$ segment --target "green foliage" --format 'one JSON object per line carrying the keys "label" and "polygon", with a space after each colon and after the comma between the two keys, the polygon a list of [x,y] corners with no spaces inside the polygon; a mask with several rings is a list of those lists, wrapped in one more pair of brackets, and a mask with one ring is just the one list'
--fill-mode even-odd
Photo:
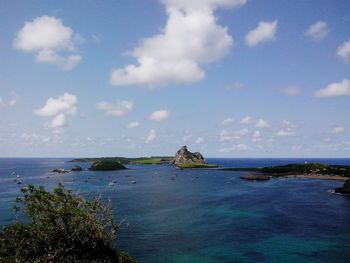
{"label": "green foliage", "polygon": [[107,161],[118,162],[122,164],[165,164],[169,163],[172,158],[173,160],[173,157],[163,156],[153,156],[149,157],[140,157],[136,158],[116,157],[112,157],[92,158],[80,158],[71,160],[70,162],[90,162],[103,161]]}
{"label": "green foliage", "polygon": [[14,208],[16,213],[23,213],[29,220],[29,222],[24,222],[18,221],[11,225],[5,226],[0,234],[0,262],[64,262],[111,262],[130,263],[135,262],[125,253],[120,253],[113,245],[119,225],[114,223],[111,211],[111,203],[103,204],[99,198],[94,198],[89,202],[79,195],[73,195],[70,190],[66,190],[61,183],[52,193],[48,192],[41,186],[37,188],[31,185],[22,189],[23,197],[16,199],[16,204]]}
{"label": "green foliage", "polygon": [[108,160],[100,160],[93,162],[90,168],[89,169],[93,171],[106,171],[117,170],[126,169],[120,162]]}
{"label": "green foliage", "polygon": [[191,168],[216,168],[219,166],[215,164],[196,163],[188,163],[186,164],[179,165],[177,166],[184,169]]}
{"label": "green foliage", "polygon": [[274,176],[282,176],[290,174],[313,174],[328,175],[330,176],[335,175],[339,176],[350,177],[350,166],[342,165],[327,165],[320,163],[307,163],[303,164],[289,164],[285,165],[268,167],[260,168],[224,168],[220,170],[227,171],[249,171],[260,172],[273,175]]}

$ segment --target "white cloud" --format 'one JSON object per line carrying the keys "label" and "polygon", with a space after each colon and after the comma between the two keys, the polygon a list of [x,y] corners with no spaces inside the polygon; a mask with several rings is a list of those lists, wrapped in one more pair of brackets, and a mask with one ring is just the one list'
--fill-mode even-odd
{"label": "white cloud", "polygon": [[225,153],[239,151],[246,151],[250,149],[250,147],[245,144],[236,144],[238,145],[233,145],[233,146],[228,148],[224,148],[220,149],[220,152]]}
{"label": "white cloud", "polygon": [[2,98],[0,96],[0,109],[5,106],[5,104]]}
{"label": "white cloud", "polygon": [[36,57],[36,61],[44,63],[47,63],[59,66],[61,69],[66,70],[70,70],[74,68],[81,60],[81,56],[76,54],[67,56],[68,57],[63,57],[59,55],[54,51],[50,50],[43,50],[38,53]]}
{"label": "white cloud", "polygon": [[233,141],[238,140],[243,136],[247,135],[249,132],[249,130],[245,128],[240,130],[232,132],[231,132],[224,129],[220,132],[220,141],[224,143],[228,142],[232,142]]}
{"label": "white cloud", "polygon": [[131,122],[126,125],[126,128],[130,129],[139,127],[140,123],[139,125],[139,122],[135,121],[133,122]]}
{"label": "white cloud", "polygon": [[65,119],[65,115],[64,114],[60,114],[56,116],[51,122],[51,123],[50,127],[55,129],[56,128],[60,128],[64,126],[66,121]]}
{"label": "white cloud", "polygon": [[25,22],[24,26],[19,30],[15,39],[14,40],[14,48],[27,52],[36,52],[36,61],[43,63],[47,63],[56,65],[65,70],[70,70],[81,60],[81,56],[77,54],[70,54],[65,57],[59,54],[61,51],[71,53],[75,51],[75,44],[83,41],[80,36],[75,34],[71,28],[64,25],[61,20],[55,17],[45,16],[41,16],[29,22]]}
{"label": "white cloud", "polygon": [[149,133],[145,141],[146,144],[148,144],[152,142],[156,139],[157,135],[156,131],[153,129],[152,128],[149,132]]}
{"label": "white cloud", "polygon": [[261,140],[261,132],[260,131],[256,131],[253,133],[252,140],[254,142],[260,142]]}
{"label": "white cloud", "polygon": [[304,33],[305,37],[309,38],[315,41],[319,41],[323,39],[328,35],[329,31],[328,25],[326,22],[322,21],[317,21],[309,27],[307,31]]}
{"label": "white cloud", "polygon": [[297,96],[300,92],[300,91],[299,87],[295,86],[290,86],[286,87],[283,91],[286,96],[290,97]]}
{"label": "white cloud", "polygon": [[314,93],[315,96],[320,98],[329,97],[346,96],[350,96],[350,81],[349,79],[345,79],[342,81],[329,84],[326,88],[319,90]]}
{"label": "white cloud", "polygon": [[332,133],[336,134],[340,134],[345,132],[345,128],[341,126],[336,126],[338,127],[334,127],[334,130],[333,128]]}
{"label": "white cloud", "polygon": [[196,140],[196,144],[201,144],[205,142],[203,141],[205,141],[203,137],[198,137]]}
{"label": "white cloud", "polygon": [[292,123],[288,121],[283,121],[281,127],[281,129],[277,131],[276,136],[283,137],[294,136],[296,132],[296,126]]}
{"label": "white cloud", "polygon": [[266,21],[261,21],[256,28],[248,32],[245,37],[246,44],[251,47],[253,47],[260,43],[261,43],[269,41],[274,40],[278,25],[278,22],[279,21],[275,20],[270,22]]}
{"label": "white cloud", "polygon": [[114,69],[111,74],[110,79],[111,85],[121,86],[126,85],[147,85],[151,86],[173,84],[191,83],[204,79],[205,73],[201,65],[213,62],[218,60],[226,55],[233,44],[233,38],[227,33],[228,29],[217,24],[218,19],[214,15],[215,9],[221,7],[233,7],[245,4],[246,0],[182,0],[178,1],[172,0],[163,0],[162,2],[165,6],[168,18],[166,25],[161,31],[161,33],[152,37],[143,39],[141,45],[128,53],[137,59],[137,63],[127,65],[123,68]]}
{"label": "white cloud", "polygon": [[170,112],[166,110],[159,110],[154,112],[149,116],[149,118],[150,120],[159,122],[165,120],[170,116]]}
{"label": "white cloud", "polygon": [[344,63],[349,63],[350,61],[350,37],[349,39],[340,45],[337,50],[336,54],[339,58],[343,60]]}
{"label": "white cloud", "polygon": [[221,125],[225,126],[233,123],[234,121],[234,119],[233,119],[229,117],[229,118],[224,119],[221,123]]}
{"label": "white cloud", "polygon": [[51,122],[49,126],[50,128],[54,129],[54,132],[59,133],[63,130],[60,129],[65,125],[66,119],[65,114],[71,115],[75,115],[77,111],[77,98],[74,94],[64,93],[65,94],[56,98],[49,98],[46,103],[43,107],[34,111],[36,115],[47,117],[54,117]]}
{"label": "white cloud", "polygon": [[106,116],[107,115],[111,115],[116,117],[120,117],[123,116],[131,111],[132,111],[134,104],[132,101],[122,101],[118,100],[114,103],[102,102],[97,103],[96,106],[97,109],[105,111]]}
{"label": "white cloud", "polygon": [[246,128],[243,128],[243,129],[236,131],[235,135],[236,134],[238,136],[244,136],[248,134],[249,132],[250,131]]}
{"label": "white cloud", "polygon": [[57,115],[61,113],[72,114],[70,115],[76,114],[77,109],[76,106],[77,102],[77,98],[74,94],[64,93],[64,95],[57,98],[49,98],[43,108],[35,110],[34,113],[40,116],[53,116]]}
{"label": "white cloud", "polygon": [[270,126],[265,120],[261,119],[259,119],[256,123],[255,127],[258,128],[266,128]]}
{"label": "white cloud", "polygon": [[243,118],[240,122],[242,124],[252,124],[253,122],[253,118],[251,116],[247,116]]}

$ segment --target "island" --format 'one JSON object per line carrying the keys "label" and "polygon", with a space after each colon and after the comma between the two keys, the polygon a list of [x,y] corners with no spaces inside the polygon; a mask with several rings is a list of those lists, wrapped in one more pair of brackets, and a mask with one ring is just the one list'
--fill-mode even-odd
{"label": "island", "polygon": [[126,169],[126,167],[122,164],[120,162],[108,160],[97,160],[92,163],[89,169],[89,170],[94,171],[109,171]]}
{"label": "island", "polygon": [[152,156],[150,157],[139,157],[135,158],[119,157],[107,157],[87,158],[77,158],[70,161],[68,162],[75,162],[82,163],[100,161],[107,161],[118,162],[124,165],[127,164],[141,165],[142,164],[168,164],[171,159],[173,159],[173,157],[165,156]]}
{"label": "island", "polygon": [[278,166],[264,167],[260,168],[256,167],[250,168],[222,168],[221,171],[240,171],[253,172],[257,174],[267,175],[273,177],[291,177],[310,178],[327,179],[342,180],[346,180],[350,178],[350,166],[342,165],[328,165],[320,163],[306,163],[302,164],[290,164]]}
{"label": "island", "polygon": [[187,148],[187,146],[184,146],[179,149],[175,155],[175,156],[170,162],[170,164],[174,164],[177,167],[181,169],[194,168],[216,168],[219,166],[215,164],[208,164],[201,153],[197,152],[191,153]]}

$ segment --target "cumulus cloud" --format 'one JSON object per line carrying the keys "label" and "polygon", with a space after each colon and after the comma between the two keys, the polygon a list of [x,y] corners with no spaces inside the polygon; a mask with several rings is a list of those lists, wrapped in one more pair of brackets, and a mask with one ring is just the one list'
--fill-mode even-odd
{"label": "cumulus cloud", "polygon": [[310,26],[304,34],[304,36],[315,41],[319,41],[323,39],[329,34],[329,30],[328,25],[326,22],[322,21],[318,21],[311,25]]}
{"label": "cumulus cloud", "polygon": [[300,91],[299,87],[295,86],[290,86],[286,87],[283,91],[284,94],[289,97],[293,97],[299,95]]}
{"label": "cumulus cloud", "polygon": [[228,33],[228,28],[218,25],[217,20],[214,14],[215,9],[222,7],[234,7],[244,5],[247,0],[182,0],[178,1],[172,0],[164,0],[161,2],[165,5],[167,16],[167,21],[166,26],[162,29],[160,34],[144,39],[138,47],[127,53],[137,59],[137,63],[127,65],[123,68],[114,69],[111,74],[110,79],[111,85],[121,86],[126,85],[147,85],[151,86],[173,84],[184,84],[196,82],[204,78],[205,73],[201,65],[213,62],[218,60],[226,55],[233,44],[233,39]]}
{"label": "cumulus cloud", "polygon": [[344,63],[349,63],[350,61],[350,39],[348,39],[348,40],[341,44],[338,48],[336,54]]}
{"label": "cumulus cloud", "polygon": [[255,127],[258,128],[266,128],[270,126],[265,120],[261,119],[259,119],[256,123]]}
{"label": "cumulus cloud", "polygon": [[340,134],[345,132],[345,128],[341,126],[336,126],[338,127],[334,127],[332,131],[333,134]]}
{"label": "cumulus cloud", "polygon": [[252,136],[252,141],[255,142],[260,142],[261,140],[261,132],[259,131],[255,131]]}
{"label": "cumulus cloud", "polygon": [[133,122],[131,122],[126,125],[126,128],[131,129],[139,127],[140,123],[139,125],[139,122],[135,121]]}
{"label": "cumulus cloud", "polygon": [[253,118],[251,116],[247,116],[243,118],[240,122],[242,124],[252,124],[253,122]]}
{"label": "cumulus cloud", "polygon": [[[29,22],[25,22],[24,26],[19,30],[13,44],[16,49],[26,52],[36,52],[36,61],[42,63],[47,63],[55,65],[65,70],[69,70],[76,66],[81,59],[81,56],[77,54],[72,54],[75,50],[76,44],[83,41],[81,37],[73,32],[71,28],[64,25],[61,20],[55,17],[45,16],[41,16]],[[71,54],[64,56],[62,54],[63,52]]]}
{"label": "cumulus cloud", "polygon": [[157,135],[156,131],[153,129],[152,128],[149,132],[147,137],[146,138],[145,143],[148,144],[152,142],[156,139]]}
{"label": "cumulus cloud", "polygon": [[296,132],[296,125],[288,121],[283,121],[281,126],[280,130],[277,131],[276,136],[283,137],[294,136]]}
{"label": "cumulus cloud", "polygon": [[170,112],[166,110],[158,110],[154,112],[149,116],[149,120],[155,121],[159,122],[165,120],[170,116]]}
{"label": "cumulus cloud", "polygon": [[77,111],[77,106],[76,106],[78,101],[76,96],[68,93],[63,93],[65,94],[56,98],[52,98],[52,97],[47,100],[45,105],[41,108],[34,111],[35,114],[39,116],[49,117],[53,117],[49,127],[57,131],[65,125],[66,121],[66,114],[71,115],[75,115]]}
{"label": "cumulus cloud", "polygon": [[228,142],[232,142],[238,140],[243,136],[246,136],[249,132],[249,130],[245,128],[240,130],[231,132],[224,129],[220,132],[220,141],[224,143]]}
{"label": "cumulus cloud", "polygon": [[233,146],[228,148],[224,148],[220,149],[220,152],[224,153],[238,151],[246,151],[250,149],[250,147],[248,145],[244,144],[240,143],[242,144],[233,145]]}
{"label": "cumulus cloud", "polygon": [[126,101],[128,100],[122,101],[118,100],[114,103],[104,102],[104,101],[97,103],[96,106],[97,109],[105,111],[105,114],[117,117],[120,117],[125,115],[131,111],[132,111],[134,104],[132,101]]}
{"label": "cumulus cloud", "polygon": [[233,123],[234,121],[234,119],[233,119],[229,117],[229,118],[224,119],[221,123],[221,125],[225,126]]}
{"label": "cumulus cloud", "polygon": [[51,123],[50,127],[55,129],[56,128],[60,128],[64,126],[66,121],[65,119],[65,115],[64,114],[60,114],[55,117],[54,118],[51,122]]}
{"label": "cumulus cloud", "polygon": [[330,97],[349,96],[350,96],[350,81],[349,79],[345,79],[342,81],[329,84],[326,88],[319,90],[314,93],[315,96],[321,98]]}
{"label": "cumulus cloud", "polygon": [[77,102],[77,98],[75,95],[67,93],[63,93],[65,94],[56,98],[49,98],[46,103],[42,108],[35,110],[35,114],[39,115],[40,116],[54,116],[59,114],[62,113],[70,114],[71,115],[76,114],[77,109],[76,106]]}
{"label": "cumulus cloud", "polygon": [[279,21],[275,20],[270,22],[266,21],[261,21],[256,28],[248,32],[245,37],[246,44],[251,47],[253,47],[260,43],[261,43],[269,41],[274,40],[278,25],[278,22]]}

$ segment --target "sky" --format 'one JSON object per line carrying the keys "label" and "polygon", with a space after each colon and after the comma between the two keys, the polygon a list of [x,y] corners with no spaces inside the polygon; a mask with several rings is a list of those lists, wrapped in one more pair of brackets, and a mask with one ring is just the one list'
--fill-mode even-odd
{"label": "sky", "polygon": [[0,0],[0,157],[73,157],[173,155],[183,145],[208,157],[350,157],[350,0],[264,0],[162,0],[68,1]]}

